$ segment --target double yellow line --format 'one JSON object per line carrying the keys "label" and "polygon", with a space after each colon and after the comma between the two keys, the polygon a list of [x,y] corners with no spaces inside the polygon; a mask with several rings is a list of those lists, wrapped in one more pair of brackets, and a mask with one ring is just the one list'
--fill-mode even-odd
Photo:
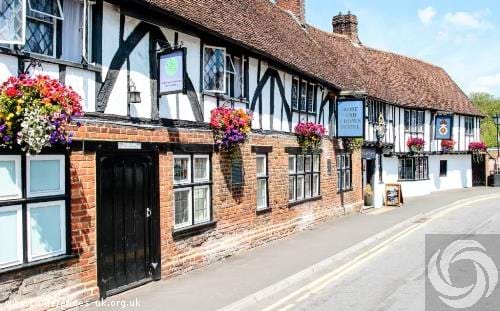
{"label": "double yellow line", "polygon": [[488,195],[477,199],[459,203],[450,207],[435,213],[427,218],[423,217],[420,222],[417,222],[393,236],[354,258],[350,261],[331,271],[286,296],[265,308],[261,311],[270,311],[276,309],[295,298],[295,303],[290,303],[279,310],[282,311],[289,310],[294,307],[296,303],[303,301],[322,290],[333,282],[359,267],[381,253],[395,243],[409,235],[421,227],[454,211],[467,205],[498,197],[498,195]]}

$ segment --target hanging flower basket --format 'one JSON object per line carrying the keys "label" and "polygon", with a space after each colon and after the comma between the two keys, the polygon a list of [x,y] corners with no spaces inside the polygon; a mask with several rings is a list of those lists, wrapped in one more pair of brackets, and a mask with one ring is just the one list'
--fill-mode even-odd
{"label": "hanging flower basket", "polygon": [[0,85],[0,146],[6,148],[12,148],[17,145],[24,151],[30,154],[36,154],[41,152],[43,148],[50,147],[58,144],[67,145],[71,144],[73,133],[67,130],[67,126],[75,117],[82,116],[81,97],[70,87],[64,85],[54,79],[40,75],[33,78],[26,75],[21,75],[17,77],[10,77],[7,81]]}
{"label": "hanging flower basket", "polygon": [[303,153],[310,152],[318,151],[321,146],[321,141],[326,131],[323,125],[311,122],[304,122],[306,123],[301,122],[295,127],[295,131],[297,138],[298,143],[301,148]]}
{"label": "hanging flower basket", "polygon": [[441,148],[443,152],[446,152],[453,151],[454,147],[456,143],[454,140],[442,140],[441,143]]}
{"label": "hanging flower basket", "polygon": [[346,150],[353,152],[357,151],[361,149],[364,141],[362,138],[352,138],[350,139],[343,139],[343,145]]}
{"label": "hanging flower basket", "polygon": [[415,137],[410,137],[407,141],[407,143],[406,143],[408,147],[412,153],[418,153],[422,152],[425,145],[425,140],[421,138]]}
{"label": "hanging flower basket", "polygon": [[480,141],[478,142],[470,142],[469,145],[469,150],[472,152],[473,160],[478,163],[483,161],[483,152],[486,151],[487,147],[487,146],[484,142]]}
{"label": "hanging flower basket", "polygon": [[210,126],[213,130],[215,143],[219,148],[221,150],[230,153],[232,158],[236,157],[239,153],[239,147],[246,141],[251,130],[251,115],[243,109],[235,109],[227,107],[219,107],[211,110],[211,117]]}

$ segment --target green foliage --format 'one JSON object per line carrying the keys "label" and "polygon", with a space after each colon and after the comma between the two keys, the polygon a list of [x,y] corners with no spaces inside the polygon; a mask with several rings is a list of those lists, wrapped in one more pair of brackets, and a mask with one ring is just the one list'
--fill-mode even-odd
{"label": "green foliage", "polygon": [[496,146],[497,142],[496,137],[497,133],[496,130],[496,126],[493,120],[493,117],[497,112],[500,116],[500,98],[497,98],[493,95],[486,93],[471,93],[470,98],[474,104],[486,117],[481,120],[481,139],[490,147]]}

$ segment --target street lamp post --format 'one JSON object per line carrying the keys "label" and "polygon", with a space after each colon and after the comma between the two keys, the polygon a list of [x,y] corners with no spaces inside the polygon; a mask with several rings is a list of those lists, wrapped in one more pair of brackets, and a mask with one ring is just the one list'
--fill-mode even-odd
{"label": "street lamp post", "polygon": [[500,120],[500,116],[497,112],[493,118],[493,119],[496,126],[496,139],[497,145],[495,161],[495,174],[496,174],[500,173],[499,171],[498,162],[498,157],[500,153],[500,151],[499,144],[500,146],[499,139],[499,130]]}
{"label": "street lamp post", "polygon": [[382,160],[383,140],[385,136],[387,127],[386,126],[383,114],[381,112],[378,119],[378,123],[375,128],[376,129],[377,143],[377,149],[379,156],[379,183],[383,183],[382,172],[383,171],[382,164]]}

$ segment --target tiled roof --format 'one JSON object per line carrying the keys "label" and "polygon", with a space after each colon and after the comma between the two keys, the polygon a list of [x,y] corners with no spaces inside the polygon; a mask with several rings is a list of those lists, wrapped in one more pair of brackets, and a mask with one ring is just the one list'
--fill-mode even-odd
{"label": "tiled roof", "polygon": [[141,0],[145,3],[174,15],[185,21],[215,33],[315,78],[346,90],[366,90],[370,96],[398,105],[410,107],[422,107],[473,115],[482,115],[443,69],[421,61],[392,53],[385,52],[354,44],[345,36],[325,32],[308,25],[303,25],[291,15],[267,0]]}
{"label": "tiled roof", "polygon": [[368,95],[384,101],[406,107],[418,107],[458,113],[482,116],[482,114],[445,71],[441,68],[416,59],[355,44],[346,36],[326,32],[310,26],[306,29],[310,36],[323,47],[336,68],[334,77],[341,88],[349,90],[356,90],[363,89],[368,92]]}
{"label": "tiled roof", "polygon": [[267,0],[141,0],[143,2],[179,17],[188,22],[204,28],[273,59],[285,65],[315,78],[332,86],[336,86],[330,78],[331,68],[324,63],[324,55],[319,45],[315,44],[310,36],[308,36],[302,24],[293,16]]}

